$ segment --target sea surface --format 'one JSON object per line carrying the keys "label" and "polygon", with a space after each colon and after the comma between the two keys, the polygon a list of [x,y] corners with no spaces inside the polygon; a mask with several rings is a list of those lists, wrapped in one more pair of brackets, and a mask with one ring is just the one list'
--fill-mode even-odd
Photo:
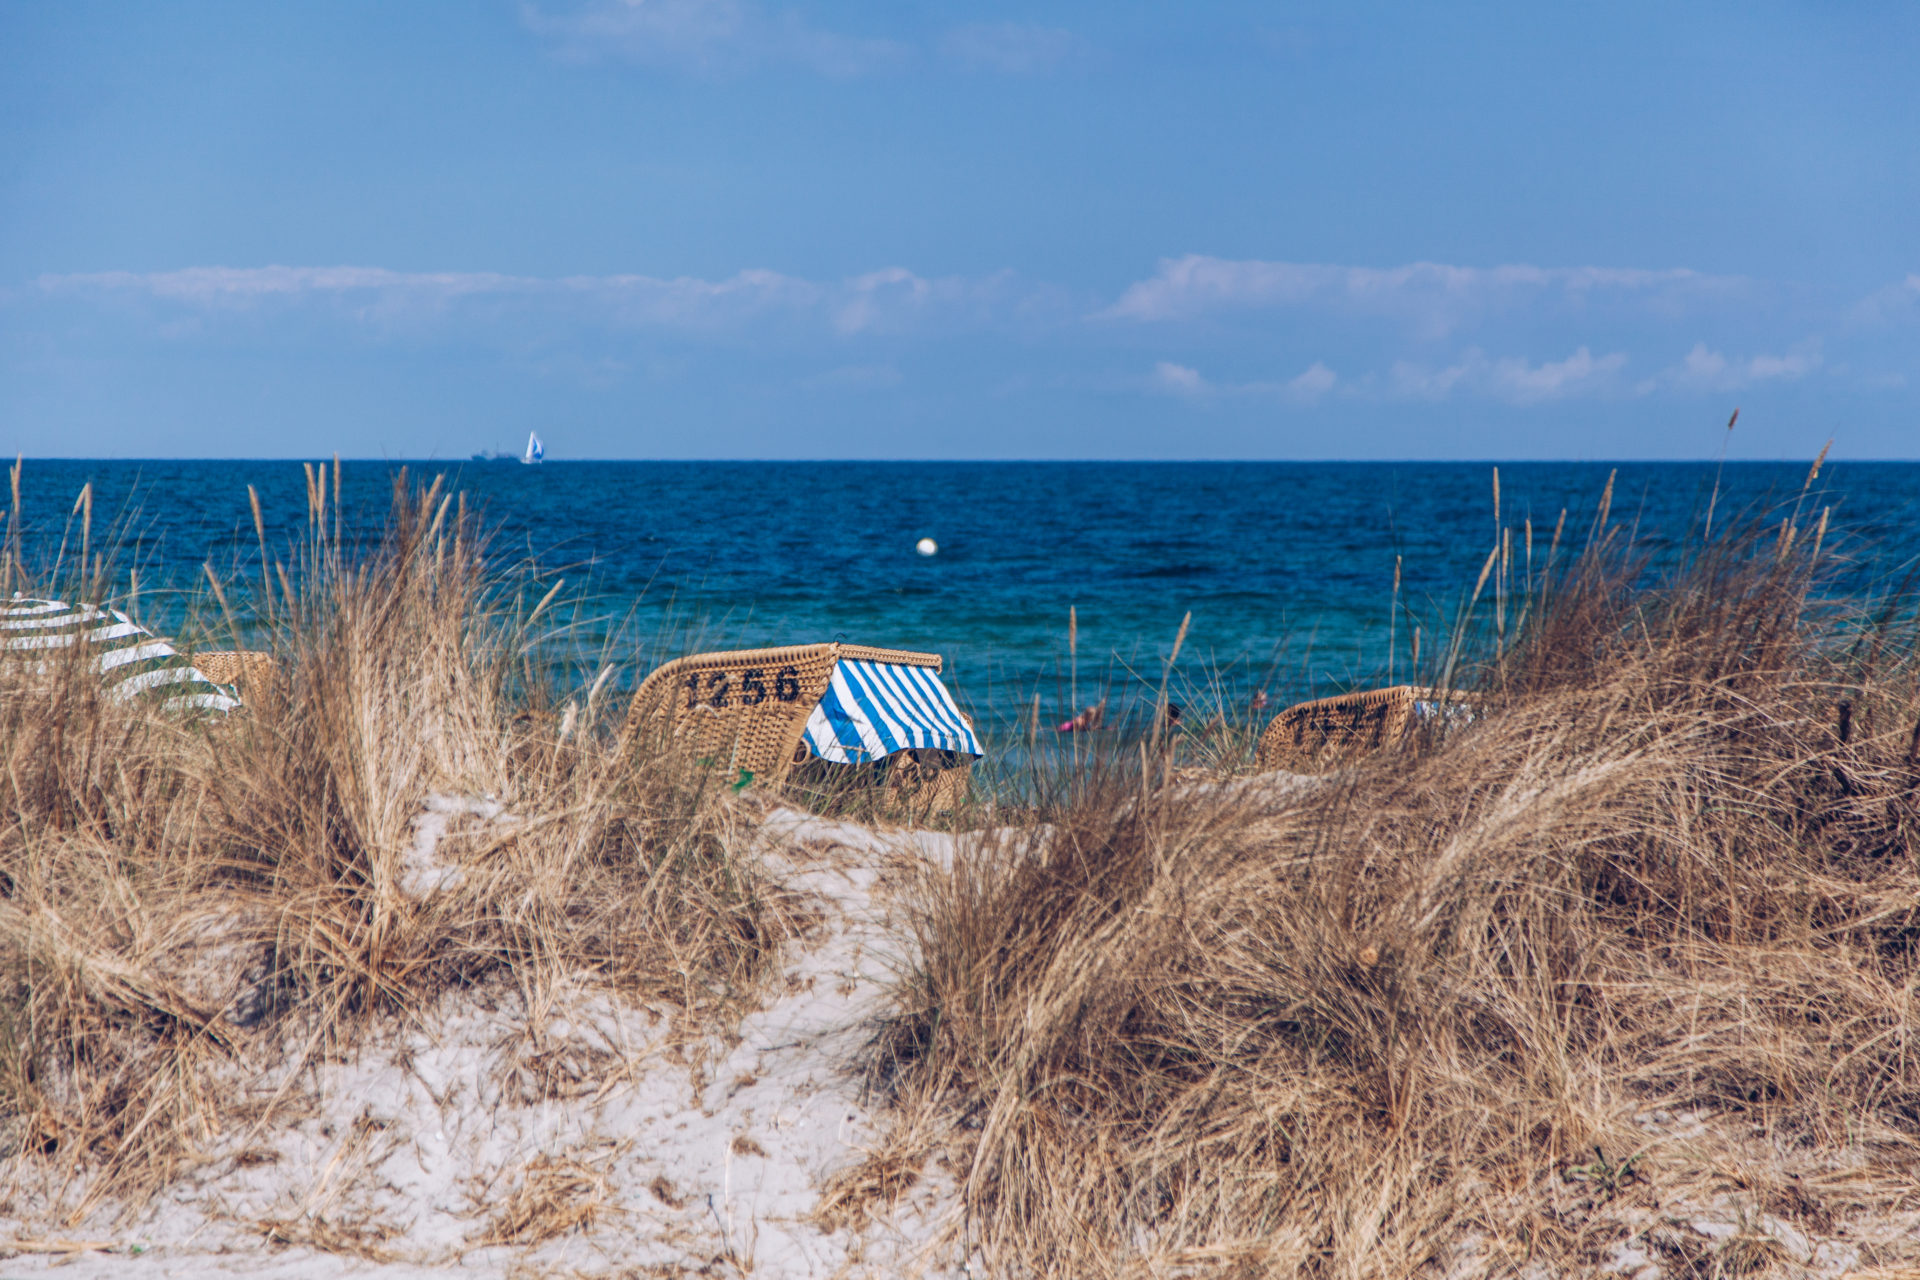
{"label": "sea surface", "polygon": [[[536,563],[584,599],[583,646],[611,644],[626,684],[678,650],[836,640],[941,652],[950,686],[987,725],[1012,725],[1038,704],[1047,723],[1108,692],[1122,704],[1158,686],[1183,619],[1191,617],[1170,687],[1174,700],[1233,708],[1265,689],[1272,704],[1366,684],[1407,670],[1416,625],[1430,658],[1504,526],[1512,529],[1518,570],[1530,520],[1537,564],[1564,509],[1563,546],[1583,540],[1611,475],[1613,518],[1670,549],[1704,518],[1718,478],[1717,519],[1778,518],[1799,503],[1804,526],[1832,509],[1826,545],[1846,561],[1849,590],[1893,579],[1920,556],[1920,464],[1838,463],[1826,466],[1804,498],[1808,463],[1500,463],[1500,526],[1495,525],[1493,464],[590,462],[343,463],[347,537],[368,538],[379,527],[401,466],[412,483],[443,475],[483,515],[502,563]],[[259,562],[246,488],[259,490],[274,547],[286,547],[306,526],[306,480],[297,461],[92,461],[27,459],[21,484],[28,556],[51,561],[83,484],[93,485],[95,544],[114,526],[121,570],[139,567],[145,610],[163,614],[201,586],[209,563],[243,593]],[[1077,614],[1076,648],[1069,653],[1069,609]],[[921,538],[937,542],[937,555],[916,553]]]}

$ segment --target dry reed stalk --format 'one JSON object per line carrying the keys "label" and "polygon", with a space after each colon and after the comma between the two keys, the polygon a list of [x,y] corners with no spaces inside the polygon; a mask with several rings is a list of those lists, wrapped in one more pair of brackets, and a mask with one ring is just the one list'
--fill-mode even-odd
{"label": "dry reed stalk", "polygon": [[11,497],[6,545],[6,560],[4,576],[0,576],[0,597],[10,597],[21,581],[23,570],[21,559],[23,546],[21,524],[22,515],[21,482],[23,455],[17,455],[15,464],[9,469],[9,478]]}
{"label": "dry reed stalk", "polygon": [[1397,655],[1395,633],[1400,602],[1403,557],[1396,553],[1388,619],[1389,623],[1387,644],[1388,662],[1387,685],[1392,686],[1395,682],[1395,659]]}

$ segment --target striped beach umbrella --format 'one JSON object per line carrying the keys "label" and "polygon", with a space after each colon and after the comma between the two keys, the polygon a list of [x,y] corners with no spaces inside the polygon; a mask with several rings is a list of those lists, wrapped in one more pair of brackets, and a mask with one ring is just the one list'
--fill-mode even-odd
{"label": "striped beach umbrella", "polygon": [[813,755],[839,764],[869,762],[905,749],[937,749],[978,757],[982,752],[975,735],[935,670],[920,666],[841,658],[836,662],[825,692],[811,712],[802,738]]}
{"label": "striped beach umbrella", "polygon": [[225,713],[242,705],[235,688],[215,683],[165,640],[155,636],[119,610],[87,604],[16,595],[0,607],[0,650],[23,655],[87,646],[92,668],[100,674],[110,697],[123,701],[142,696],[158,698],[168,710],[202,710]]}

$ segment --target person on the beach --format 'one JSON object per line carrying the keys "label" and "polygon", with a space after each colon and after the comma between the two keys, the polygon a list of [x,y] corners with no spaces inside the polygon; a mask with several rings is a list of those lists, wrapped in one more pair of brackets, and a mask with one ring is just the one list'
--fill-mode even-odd
{"label": "person on the beach", "polygon": [[1089,706],[1071,719],[1063,722],[1058,726],[1056,731],[1064,733],[1092,731],[1102,727],[1106,703],[1104,699],[1100,704]]}

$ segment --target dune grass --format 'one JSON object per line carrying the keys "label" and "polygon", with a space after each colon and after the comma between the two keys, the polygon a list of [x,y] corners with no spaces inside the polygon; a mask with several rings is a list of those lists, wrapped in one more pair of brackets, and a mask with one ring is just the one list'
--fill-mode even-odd
{"label": "dune grass", "polygon": [[[1723,1203],[1829,1235],[1903,1205],[1920,1150],[1920,1072],[1911,1041],[1920,947],[1920,670],[1908,601],[1838,602],[1823,595],[1825,518],[1717,527],[1656,568],[1603,503],[1574,554],[1560,534],[1501,536],[1444,644],[1432,641],[1413,679],[1467,690],[1478,719],[1316,780],[1268,788],[1239,781],[1258,723],[1151,725],[1117,751],[1074,742],[1029,780],[1021,802],[963,812],[952,868],[926,871],[912,893],[919,962],[903,974],[869,1064],[899,1120],[872,1187],[903,1188],[931,1151],[949,1157],[963,1196],[966,1242],[997,1276],[1579,1274],[1631,1235],[1676,1274],[1744,1274],[1769,1267],[1782,1247],[1756,1225],[1714,1252],[1661,1226],[1666,1208]],[[217,1087],[231,1072],[339,1055],[460,989],[504,981],[538,1002],[580,976],[711,1029],[762,996],[777,948],[806,922],[753,854],[752,815],[729,784],[635,735],[602,678],[556,687],[554,653],[553,598],[498,570],[458,498],[398,480],[385,533],[370,546],[343,546],[320,472],[300,546],[261,550],[257,584],[209,578],[203,647],[266,646],[277,670],[233,717],[193,720],[106,698],[83,650],[0,666],[0,1155],[43,1171],[68,1222],[106,1203],[137,1204],[182,1173],[216,1133],[274,1117],[235,1111]],[[600,1172],[560,1158],[529,1165],[490,1228],[503,1241],[571,1228],[545,1210],[557,1186],[599,1205]],[[419,879],[417,824],[431,797],[456,797],[437,885]],[[90,592],[114,580],[83,525],[78,548]],[[3,569],[13,589],[34,588],[14,539]],[[827,791],[817,806],[860,813],[860,797]]]}
{"label": "dune grass", "polygon": [[[622,711],[603,687],[556,691],[531,654],[551,641],[545,617],[487,558],[484,536],[456,499],[397,477],[386,531],[373,545],[344,547],[328,519],[325,469],[311,485],[308,536],[297,548],[262,548],[257,589],[210,584],[204,646],[265,645],[277,674],[246,689],[247,709],[223,718],[180,718],[146,702],[107,699],[82,647],[41,662],[0,662],[0,1092],[0,1151],[51,1171],[71,1221],[107,1200],[135,1203],[176,1176],[215,1131],[265,1118],[234,1115],[214,1081],[219,1072],[341,1053],[379,1025],[418,1017],[445,993],[492,979],[516,984],[536,1004],[559,979],[597,981],[630,998],[675,1008],[693,1025],[748,1001],[791,923],[791,906],[758,869],[731,793],[618,733]],[[499,819],[454,816],[440,852],[458,871],[423,889],[415,880],[416,821],[437,792]],[[15,589],[36,586],[12,546],[7,569]],[[88,588],[108,579],[90,563]]]}
{"label": "dune grass", "polygon": [[1672,1274],[1744,1274],[1785,1256],[1776,1238],[1746,1227],[1719,1250],[1663,1225],[1662,1208],[1732,1204],[1749,1224],[1779,1218],[1821,1235],[1904,1204],[1920,1149],[1920,1062],[1913,1039],[1920,940],[1920,713],[1911,608],[1894,596],[1869,613],[1821,598],[1824,520],[1702,532],[1681,559],[1656,573],[1602,507],[1579,554],[1488,557],[1502,615],[1439,657],[1426,679],[1468,688],[1481,713],[1474,724],[1281,793],[1180,780],[1152,753],[1093,761],[1027,829],[980,834],[919,888],[920,966],[903,980],[872,1067],[901,1109],[902,1128],[945,1148],[964,1189],[967,1240],[997,1276],[1582,1274],[1630,1237]]}

